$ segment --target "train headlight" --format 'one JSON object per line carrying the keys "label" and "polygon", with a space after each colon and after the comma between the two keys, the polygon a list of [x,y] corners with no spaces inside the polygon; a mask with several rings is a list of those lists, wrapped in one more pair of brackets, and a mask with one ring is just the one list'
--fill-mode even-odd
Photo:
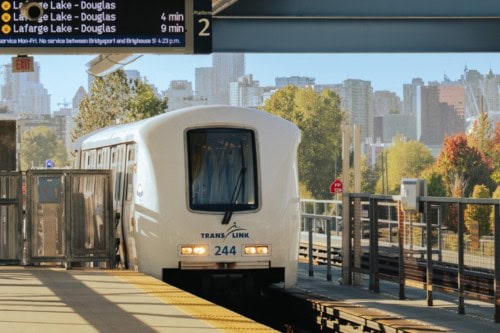
{"label": "train headlight", "polygon": [[208,255],[208,247],[205,245],[181,245],[180,248],[180,255],[193,256],[204,256]]}
{"label": "train headlight", "polygon": [[244,251],[243,251],[245,255],[269,255],[270,253],[270,246],[266,245],[245,245],[244,247]]}

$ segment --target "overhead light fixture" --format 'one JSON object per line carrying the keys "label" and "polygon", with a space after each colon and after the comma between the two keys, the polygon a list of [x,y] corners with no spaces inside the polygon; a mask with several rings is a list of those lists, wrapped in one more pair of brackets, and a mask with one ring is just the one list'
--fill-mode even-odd
{"label": "overhead light fixture", "polygon": [[104,76],[125,66],[133,62],[143,55],[131,54],[101,54],[86,64],[88,73],[94,76]]}

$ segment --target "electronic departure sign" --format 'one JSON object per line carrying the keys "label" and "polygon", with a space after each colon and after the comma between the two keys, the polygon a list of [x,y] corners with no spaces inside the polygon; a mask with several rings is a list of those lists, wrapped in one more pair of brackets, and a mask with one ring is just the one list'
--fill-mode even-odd
{"label": "electronic departure sign", "polygon": [[108,52],[125,53],[211,53],[212,49],[211,14],[212,0],[142,0],[138,1],[126,0],[45,0],[39,1],[27,0],[0,0],[0,53],[4,54],[47,53],[58,54],[104,53]]}

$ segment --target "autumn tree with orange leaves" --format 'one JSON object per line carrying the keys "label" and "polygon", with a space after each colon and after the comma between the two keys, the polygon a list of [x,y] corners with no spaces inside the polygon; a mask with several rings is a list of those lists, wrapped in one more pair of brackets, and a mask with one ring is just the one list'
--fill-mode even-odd
{"label": "autumn tree with orange leaves", "polygon": [[443,148],[436,162],[436,167],[443,176],[444,182],[448,196],[456,196],[469,197],[475,185],[484,185],[492,192],[496,189],[496,184],[491,178],[493,171],[493,166],[492,161],[485,156],[479,149],[470,145],[468,141],[468,137],[464,134],[456,134],[458,135],[444,137]]}

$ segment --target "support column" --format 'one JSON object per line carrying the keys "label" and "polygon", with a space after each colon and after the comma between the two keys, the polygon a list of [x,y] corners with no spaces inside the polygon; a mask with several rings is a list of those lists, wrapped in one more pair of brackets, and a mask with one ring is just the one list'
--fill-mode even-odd
{"label": "support column", "polygon": [[[353,227],[354,266],[358,272],[354,274],[354,285],[362,285],[362,278],[359,272],[361,269],[361,257],[363,256],[361,242],[363,236],[361,216],[361,199],[357,197],[354,201],[354,229]],[[358,125],[354,125],[353,141],[354,155],[354,193],[361,193],[361,127]]]}
{"label": "support column", "polygon": [[351,243],[350,203],[349,192],[350,188],[349,183],[349,171],[350,165],[349,160],[351,140],[350,137],[350,127],[346,125],[343,128],[342,157],[342,179],[344,191],[342,198],[342,205],[343,209],[342,214],[343,221],[342,244],[342,278],[343,284],[352,285],[351,262],[351,252],[352,248]]}

